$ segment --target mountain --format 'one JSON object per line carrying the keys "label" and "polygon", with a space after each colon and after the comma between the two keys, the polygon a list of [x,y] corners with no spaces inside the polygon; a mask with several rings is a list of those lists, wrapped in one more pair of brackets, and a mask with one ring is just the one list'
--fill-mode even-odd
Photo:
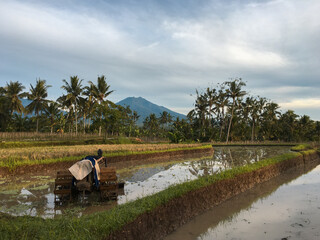
{"label": "mountain", "polygon": [[175,112],[169,109],[162,106],[157,105],[141,97],[135,98],[137,97],[129,97],[122,100],[115,104],[117,104],[123,106],[129,106],[132,111],[136,111],[140,117],[139,118],[137,122],[138,125],[142,125],[143,122],[146,117],[153,113],[158,117],[160,116],[160,115],[163,111],[167,111],[172,116],[174,121],[178,116],[181,119],[185,119],[186,117],[185,115]]}
{"label": "mountain", "polygon": [[[26,108],[32,101],[33,100],[24,99],[20,99],[22,103],[22,105]],[[32,113],[26,114],[22,114],[23,118],[25,116],[31,117],[35,116],[35,114],[33,111]]]}
{"label": "mountain", "polygon": [[33,100],[24,99],[20,99],[24,107],[25,107],[31,103],[32,101]]}
{"label": "mountain", "polygon": [[[122,100],[115,104],[117,104],[123,106],[129,106],[132,111],[136,111],[140,117],[139,118],[137,122],[138,125],[142,125],[146,117],[153,113],[158,117],[160,117],[160,115],[163,111],[167,111],[172,117],[174,121],[178,116],[181,119],[186,119],[186,116],[182,114],[173,111],[169,109],[162,106],[157,105],[141,97],[135,98],[137,97],[129,97]],[[24,107],[31,103],[31,100],[23,99],[21,99],[22,103]],[[34,113],[32,113],[31,116],[34,116]],[[30,113],[28,116],[30,117]]]}

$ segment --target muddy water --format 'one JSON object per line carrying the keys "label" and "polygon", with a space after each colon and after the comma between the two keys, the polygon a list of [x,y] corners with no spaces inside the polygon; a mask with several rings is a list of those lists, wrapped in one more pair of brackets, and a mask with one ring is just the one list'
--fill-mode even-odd
{"label": "muddy water", "polygon": [[120,204],[142,197],[156,193],[167,188],[172,185],[196,179],[200,176],[209,175],[237,166],[255,162],[265,158],[285,153],[289,151],[289,147],[222,147],[218,148],[215,148],[214,157],[200,160],[189,160],[177,163],[166,163],[159,165],[138,167],[131,170],[131,168],[119,175],[126,182],[125,189],[125,195],[118,198],[118,203]]}
{"label": "muddy water", "polygon": [[233,198],[205,213],[195,218],[191,221],[166,238],[166,240],[178,240],[201,239],[201,240],[222,239],[320,239],[320,165],[310,171],[315,165],[305,168],[293,169],[252,189]]}
{"label": "muddy water", "polygon": [[78,216],[108,209],[118,204],[120,204],[161,191],[172,185],[192,180],[204,175],[211,174],[236,166],[258,161],[264,158],[284,153],[289,151],[289,147],[221,147],[216,149],[213,157],[201,159],[185,159],[181,160],[173,159],[167,162],[158,164],[146,165],[132,167],[118,171],[119,179],[125,182],[125,186],[124,195],[120,195],[117,201],[103,202],[99,202],[99,194],[93,194],[87,195],[83,199],[81,195],[71,203],[61,205],[57,205],[53,202],[55,197],[53,193],[54,185],[55,172],[47,173],[43,176],[39,175],[27,175],[4,178],[0,178],[0,211],[14,215],[23,215],[40,216],[46,218],[51,218],[58,214],[70,214]]}

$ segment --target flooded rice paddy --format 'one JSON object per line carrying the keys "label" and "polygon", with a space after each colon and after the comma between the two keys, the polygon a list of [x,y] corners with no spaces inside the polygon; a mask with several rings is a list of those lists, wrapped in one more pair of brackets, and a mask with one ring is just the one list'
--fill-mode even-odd
{"label": "flooded rice paddy", "polygon": [[99,202],[99,194],[95,193],[88,195],[84,198],[80,196],[69,204],[57,205],[54,201],[55,197],[53,193],[54,185],[55,172],[50,173],[43,176],[39,175],[28,175],[0,178],[0,211],[14,215],[24,215],[39,216],[45,218],[52,218],[56,215],[65,214],[70,214],[78,216],[108,209],[118,204],[122,204],[163,190],[172,185],[192,180],[204,175],[213,174],[217,172],[237,166],[259,161],[265,158],[285,153],[290,151],[290,147],[220,147],[215,149],[213,157],[198,159],[170,159],[170,161],[163,163],[137,166],[121,169],[117,171],[120,180],[125,182],[124,192],[119,196],[117,201]]}
{"label": "flooded rice paddy", "polygon": [[315,165],[307,169],[304,167],[297,169],[293,169],[232,198],[195,218],[167,237],[165,240],[187,240],[196,239],[200,240],[223,239],[251,240],[249,239],[277,239],[281,240],[306,239],[320,239],[320,164],[316,168]]}

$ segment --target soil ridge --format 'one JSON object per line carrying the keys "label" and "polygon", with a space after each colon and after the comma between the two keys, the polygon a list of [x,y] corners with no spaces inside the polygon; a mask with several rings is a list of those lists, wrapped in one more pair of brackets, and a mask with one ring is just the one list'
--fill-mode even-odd
{"label": "soil ridge", "polygon": [[[145,163],[150,161],[161,162],[165,161],[173,157],[177,158],[192,157],[201,157],[208,156],[214,153],[214,148],[196,148],[194,149],[187,149],[179,150],[164,152],[146,153],[136,154],[132,154],[121,156],[115,156],[107,157],[107,161],[110,166],[114,166],[120,169],[128,166],[128,164],[137,165],[138,162]],[[0,177],[3,177],[11,175],[20,175],[34,173],[48,173],[50,172],[68,168],[81,159],[79,156],[79,160],[72,161],[58,162],[46,164],[39,164],[27,165],[19,166],[13,170],[11,170],[7,167],[0,167]]]}

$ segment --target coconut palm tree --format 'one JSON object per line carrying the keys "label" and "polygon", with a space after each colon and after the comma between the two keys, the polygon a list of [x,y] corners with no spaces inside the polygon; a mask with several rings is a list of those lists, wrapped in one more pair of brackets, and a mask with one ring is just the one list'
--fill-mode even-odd
{"label": "coconut palm tree", "polygon": [[28,122],[29,118],[20,114],[14,113],[13,117],[14,127],[15,131],[20,132],[28,130],[25,128],[28,126]]}
{"label": "coconut palm tree", "polygon": [[262,115],[262,129],[267,139],[274,140],[278,138],[279,137],[278,134],[278,119],[281,114],[278,110],[280,108],[278,104],[273,102],[270,102],[266,103],[264,111]]}
{"label": "coconut palm tree", "polygon": [[86,97],[82,107],[84,122],[84,132],[85,134],[86,122],[87,117],[88,119],[88,128],[90,128],[91,121],[91,117],[94,110],[94,102],[93,87],[91,84],[90,86],[86,86],[83,93]]}
{"label": "coconut palm tree", "polygon": [[84,80],[79,80],[78,76],[71,76],[70,79],[70,83],[68,83],[65,79],[63,80],[64,84],[61,88],[65,90],[67,94],[62,96],[61,99],[64,104],[64,105],[68,107],[70,112],[71,108],[72,108],[75,115],[76,131],[76,136],[77,134],[78,112],[78,108],[83,90],[82,85],[82,81]]}
{"label": "coconut palm tree", "polygon": [[[91,91],[94,98],[95,103],[99,106],[98,109],[98,110],[100,117],[99,136],[101,135],[102,122],[103,108],[101,107],[104,102],[105,102],[105,98],[110,95],[113,91],[109,91],[110,85],[107,84],[106,79],[104,75],[101,76],[98,76],[97,83],[97,85],[96,86],[93,82],[89,81]],[[104,106],[107,107],[107,105]]]}
{"label": "coconut palm tree", "polygon": [[168,126],[168,124],[172,122],[172,118],[171,114],[166,111],[163,111],[160,115],[159,122],[162,126],[163,130],[165,125],[167,128]]}
{"label": "coconut palm tree", "polygon": [[8,102],[9,113],[11,117],[13,114],[15,112],[22,114],[25,110],[21,101],[21,98],[23,98],[27,96],[27,93],[21,91],[26,88],[19,82],[18,81],[14,82],[10,81],[10,83],[5,86],[2,90],[3,94]]}
{"label": "coconut palm tree", "polygon": [[229,87],[225,90],[227,91],[227,96],[232,99],[231,114],[230,120],[228,128],[226,143],[228,143],[229,139],[229,136],[231,128],[232,121],[234,113],[235,105],[236,105],[236,101],[239,101],[237,100],[246,94],[246,92],[244,91],[242,91],[242,87],[247,85],[242,81],[241,77],[240,79],[236,79],[230,82],[226,82],[226,85]]}
{"label": "coconut palm tree", "polygon": [[217,110],[219,117],[220,115],[220,131],[219,136],[220,142],[222,137],[222,133],[225,123],[225,107],[228,105],[229,101],[227,95],[227,94],[224,90],[224,86],[221,86],[221,89],[219,90],[216,102],[216,112]]}
{"label": "coconut palm tree", "polygon": [[214,106],[217,100],[217,96],[216,89],[211,89],[208,87],[204,95],[207,101],[207,104],[208,108],[207,113],[209,117],[209,121],[213,128],[213,122],[211,120],[215,110]]}
{"label": "coconut palm tree", "polygon": [[293,112],[295,111],[291,110],[289,110],[280,116],[279,122],[281,127],[282,132],[281,133],[282,136],[281,137],[286,141],[294,141],[295,139],[295,130],[297,130],[297,119],[298,115]]}
{"label": "coconut palm tree", "polygon": [[27,112],[30,113],[35,112],[36,116],[36,132],[38,132],[39,128],[39,112],[41,112],[46,108],[48,100],[46,100],[47,95],[47,89],[52,86],[50,85],[46,85],[46,80],[42,80],[39,78],[36,83],[36,85],[34,88],[30,83],[30,92],[28,95],[28,99],[33,101],[26,107]]}
{"label": "coconut palm tree", "polygon": [[132,119],[135,125],[136,123],[140,117],[140,115],[137,115],[139,114],[135,111],[133,111],[132,115]]}
{"label": "coconut palm tree", "polygon": [[50,102],[46,107],[44,110],[47,117],[49,118],[50,122],[50,129],[51,135],[53,132],[53,126],[57,124],[58,118],[60,114],[59,104],[56,102]]}
{"label": "coconut palm tree", "polygon": [[151,136],[155,137],[159,131],[159,123],[157,119],[155,114],[153,113],[146,117],[143,123],[143,127],[147,132],[150,135],[148,136],[153,135]]}
{"label": "coconut palm tree", "polygon": [[244,113],[248,115],[248,116],[251,121],[251,140],[253,143],[255,136],[255,130],[256,124],[258,120],[259,116],[259,103],[257,99],[253,97],[247,97],[243,105],[245,106]]}
{"label": "coconut palm tree", "polygon": [[197,97],[195,105],[195,110],[197,115],[198,115],[200,122],[200,138],[204,138],[206,135],[205,127],[206,123],[206,117],[208,113],[208,108],[207,110],[208,104],[204,95],[199,95],[198,91],[196,91],[197,95]]}
{"label": "coconut palm tree", "polygon": [[5,90],[3,87],[0,87],[0,130],[5,131],[7,125],[8,119],[9,114],[8,101],[5,96],[6,91]]}

